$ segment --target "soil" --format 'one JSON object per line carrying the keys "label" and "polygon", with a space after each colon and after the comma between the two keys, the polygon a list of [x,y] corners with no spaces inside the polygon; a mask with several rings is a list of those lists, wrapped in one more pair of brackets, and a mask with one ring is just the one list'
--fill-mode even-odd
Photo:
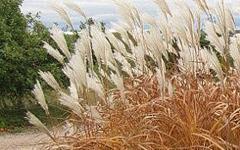
{"label": "soil", "polygon": [[47,136],[41,133],[37,132],[29,131],[30,132],[18,133],[11,134],[9,133],[1,134],[0,137],[0,150],[39,150],[44,149],[44,141],[47,142],[45,141],[49,140]]}

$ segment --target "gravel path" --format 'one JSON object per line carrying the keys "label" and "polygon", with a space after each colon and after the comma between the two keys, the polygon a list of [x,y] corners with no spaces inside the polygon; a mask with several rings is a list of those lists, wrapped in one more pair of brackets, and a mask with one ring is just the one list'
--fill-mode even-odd
{"label": "gravel path", "polygon": [[41,144],[39,147],[39,143],[44,143],[44,141],[49,140],[44,134],[36,132],[24,132],[26,133],[10,134],[6,134],[0,135],[0,150],[41,150],[43,146]]}

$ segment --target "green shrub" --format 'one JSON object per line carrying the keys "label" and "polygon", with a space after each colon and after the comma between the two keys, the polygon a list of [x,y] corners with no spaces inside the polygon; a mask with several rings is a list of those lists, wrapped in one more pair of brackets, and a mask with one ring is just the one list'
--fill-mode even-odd
{"label": "green shrub", "polygon": [[5,107],[9,105],[21,105],[21,100],[23,96],[30,92],[38,76],[38,71],[40,70],[47,71],[45,70],[51,71],[54,75],[59,81],[64,80],[64,77],[60,70],[60,64],[49,56],[43,48],[42,40],[54,44],[52,45],[56,44],[51,40],[49,31],[39,20],[39,15],[34,16],[31,14],[24,16],[21,12],[19,7],[23,0],[1,0],[0,3],[0,94],[0,107]]}

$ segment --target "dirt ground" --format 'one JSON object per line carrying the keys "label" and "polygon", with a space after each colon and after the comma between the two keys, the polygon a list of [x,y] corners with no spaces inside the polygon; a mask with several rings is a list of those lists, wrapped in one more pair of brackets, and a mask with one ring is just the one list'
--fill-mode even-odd
{"label": "dirt ground", "polygon": [[23,132],[25,133],[7,134],[1,134],[0,137],[0,150],[39,150],[43,149],[43,145],[39,145],[39,143],[44,143],[44,141],[47,142],[45,141],[50,140],[44,134],[37,132]]}

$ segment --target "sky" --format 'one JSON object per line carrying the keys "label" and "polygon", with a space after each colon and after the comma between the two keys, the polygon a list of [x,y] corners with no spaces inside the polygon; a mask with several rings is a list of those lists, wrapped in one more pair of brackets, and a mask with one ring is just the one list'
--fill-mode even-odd
{"label": "sky", "polygon": [[[116,22],[120,19],[117,13],[117,9],[116,8],[113,4],[106,0],[73,0],[74,2],[78,4],[87,15],[89,17],[91,17],[95,19],[95,20],[102,21],[106,23],[110,26],[112,22]],[[41,19],[45,25],[49,26],[48,27],[52,26],[52,24],[56,22],[61,25],[64,25],[63,21],[58,15],[51,7],[52,2],[53,0],[24,0],[22,7],[22,12],[25,14],[30,12],[34,14],[38,12],[40,12]],[[157,15],[159,10],[157,6],[150,0],[132,0],[134,4],[138,7],[140,11],[143,11],[150,14],[150,15],[155,16]],[[230,8],[231,7],[234,12],[234,14],[237,18],[238,25],[240,26],[240,0],[224,0],[227,4]],[[79,25],[79,23],[83,18],[81,17],[77,14],[67,9],[67,12],[70,12],[70,16],[72,21],[75,26]],[[193,0],[182,0],[180,1],[185,1],[189,4],[187,5],[192,5]],[[213,4],[217,2],[219,0],[206,0],[210,3]],[[170,8],[174,0],[166,0],[170,6]],[[57,1],[61,4],[63,0],[54,0]]]}
{"label": "sky", "polygon": [[[110,2],[105,0],[72,0],[80,6],[82,10],[86,13],[88,17],[91,17],[95,19],[95,20],[102,21],[108,24],[111,24],[111,22],[116,22],[120,19],[119,18],[116,7]],[[58,15],[51,7],[51,0],[24,0],[24,2],[22,6],[22,10],[25,14],[30,12],[34,13],[41,12],[41,19],[47,26],[51,26],[54,22],[57,22],[61,24],[63,23],[63,21]],[[155,6],[153,2],[149,2],[149,0],[134,0],[135,3],[138,8],[152,15],[156,15],[158,10],[156,6]],[[79,24],[79,22],[83,19],[79,15],[72,11],[68,9],[67,9],[70,13],[71,19],[74,25]],[[63,0],[57,0],[61,3],[62,3]]]}

